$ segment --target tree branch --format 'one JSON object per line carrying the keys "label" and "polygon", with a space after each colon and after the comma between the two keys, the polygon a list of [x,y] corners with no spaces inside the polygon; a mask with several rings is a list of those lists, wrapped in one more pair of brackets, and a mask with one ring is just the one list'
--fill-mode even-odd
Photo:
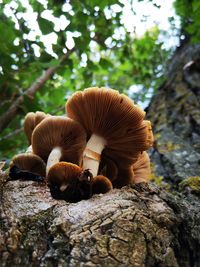
{"label": "tree branch", "polygon": [[74,47],[73,49],[69,51],[65,55],[64,54],[60,60],[60,64],[58,66],[54,66],[49,68],[45,71],[42,74],[24,93],[17,98],[9,108],[0,118],[0,131],[1,133],[4,129],[11,121],[15,116],[16,115],[20,105],[23,103],[25,95],[26,96],[30,98],[33,98],[34,94],[44,85],[46,81],[50,79],[50,78],[56,71],[60,66],[62,64],[63,64],[66,59],[69,58],[69,57],[74,50]]}
{"label": "tree branch", "polygon": [[23,131],[23,127],[16,129],[8,134],[0,138],[0,142],[1,141],[11,138],[16,135],[17,135]]}

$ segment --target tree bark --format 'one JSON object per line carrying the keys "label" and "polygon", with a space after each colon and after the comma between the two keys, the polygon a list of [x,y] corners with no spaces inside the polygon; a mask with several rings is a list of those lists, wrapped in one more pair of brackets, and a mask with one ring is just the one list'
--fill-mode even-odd
{"label": "tree bark", "polygon": [[2,208],[1,239],[0,249],[1,255],[1,266],[136,266],[140,267],[145,266],[179,266],[183,267],[192,266],[199,266],[200,258],[199,252],[200,246],[200,233],[199,225],[200,217],[198,200],[193,196],[185,198],[180,194],[174,195],[164,191],[159,191],[156,187],[147,185],[127,186],[120,190],[116,189],[109,193],[102,195],[97,195],[88,200],[81,201],[75,204],[70,204],[63,201],[57,201],[52,199],[46,186],[41,186],[32,182],[13,181],[7,183],[3,190],[2,198],[3,204]]}
{"label": "tree bark", "polygon": [[[157,144],[152,152],[152,158],[156,168],[156,175],[162,175],[166,181],[176,182],[176,190],[170,191],[156,186],[152,183],[147,184],[130,185],[120,189],[115,189],[103,195],[95,195],[90,199],[71,204],[64,201],[57,201],[52,198],[46,185],[32,182],[12,181],[5,183],[6,174],[1,174],[0,196],[1,200],[0,257],[1,267],[20,266],[39,266],[43,267],[66,266],[100,266],[167,267],[186,267],[191,266],[200,267],[200,208],[198,187],[194,192],[189,183],[186,187],[178,188],[178,181],[195,176],[199,173],[199,118],[199,87],[198,80],[200,76],[197,70],[197,60],[196,56],[200,54],[200,46],[186,46],[178,51],[173,59],[169,69],[166,83],[160,87],[157,93],[153,98],[148,110],[149,118],[153,121],[154,131],[157,138]],[[188,67],[184,65],[190,61],[194,62]],[[196,78],[191,79],[192,75]]]}
{"label": "tree bark", "polygon": [[166,82],[161,87],[153,97],[147,112],[148,116],[152,123],[154,132],[156,139],[156,146],[152,154],[152,159],[156,166],[156,173],[172,183],[177,182],[177,183],[186,178],[198,176],[200,175],[200,45],[185,45],[176,52],[169,66]]}

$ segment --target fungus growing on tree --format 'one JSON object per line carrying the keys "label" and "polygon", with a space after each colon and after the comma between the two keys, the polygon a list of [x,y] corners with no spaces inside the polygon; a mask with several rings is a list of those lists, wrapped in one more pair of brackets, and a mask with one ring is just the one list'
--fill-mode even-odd
{"label": "fungus growing on tree", "polygon": [[50,189],[51,195],[56,199],[63,199],[70,202],[75,202],[79,201],[83,199],[87,199],[92,196],[92,188],[93,178],[90,172],[86,170],[87,171],[83,171],[82,168],[75,164],[67,162],[60,162],[55,164],[49,169],[48,176],[48,185]]}
{"label": "fungus growing on tree", "polygon": [[32,153],[32,148],[31,141],[32,133],[35,127],[45,118],[50,115],[48,115],[43,112],[38,111],[36,112],[30,112],[25,116],[24,125],[24,131],[27,137],[29,145],[25,153],[17,154],[19,155],[14,156],[10,165],[9,174],[10,178],[13,179],[21,179],[39,181],[44,179],[45,175],[46,164],[45,163],[40,157]]}
{"label": "fungus growing on tree", "polygon": [[27,137],[30,146],[31,144],[32,133],[35,127],[44,119],[49,116],[51,115],[47,114],[43,113],[45,112],[38,111],[36,112],[30,112],[26,114],[24,121],[24,131]]}
{"label": "fungus growing on tree", "polygon": [[34,130],[32,136],[32,144],[33,152],[38,155],[44,160],[47,161],[47,167],[46,172],[48,175],[48,172],[51,167],[52,166],[60,161],[64,161],[73,163],[79,165],[82,157],[82,154],[86,144],[86,135],[85,131],[81,125],[77,122],[65,117],[56,116],[52,116],[42,121]]}
{"label": "fungus growing on tree", "polygon": [[48,178],[48,185],[50,189],[51,195],[56,199],[62,199],[71,202],[76,202],[81,200],[90,198],[93,194],[104,193],[112,189],[112,184],[110,180],[106,177],[99,175],[93,178],[93,176],[89,170],[82,170],[82,168],[72,163],[66,162],[60,162],[53,165],[49,170],[47,178]]}
{"label": "fungus growing on tree", "polygon": [[94,194],[105,193],[109,191],[113,188],[113,186],[110,180],[106,177],[102,175],[98,175],[96,176],[95,176],[93,181],[92,188],[92,193]]}
{"label": "fungus growing on tree", "polygon": [[132,182],[133,183],[148,182],[150,178],[151,173],[150,166],[150,160],[148,155],[146,151],[143,151],[139,156],[136,162],[133,164],[130,163],[131,159],[124,159],[120,158],[117,163],[115,162],[109,158],[107,158],[103,155],[100,165],[100,168],[99,173],[102,174],[110,179],[115,187],[122,187],[122,186]]}
{"label": "fungus growing on tree", "polygon": [[[83,169],[90,169],[94,177],[98,174],[99,165],[102,151],[106,155],[118,163],[120,158],[123,158],[126,162],[131,162],[129,165],[137,161],[138,158],[141,152],[148,149],[152,144],[152,134],[150,124],[150,122],[144,120],[145,113],[142,109],[135,105],[131,99],[115,90],[104,88],[88,88],[82,92],[78,92],[71,96],[66,105],[66,111],[68,116],[81,124],[87,132],[88,140],[86,147],[83,154],[83,163],[82,165]],[[131,166],[129,166],[128,174],[132,176]],[[125,166],[125,169],[127,170],[127,166]]]}
{"label": "fungus growing on tree", "polygon": [[146,151],[144,151],[139,157],[137,161],[133,164],[132,168],[134,173],[133,180],[134,183],[143,182],[147,182],[149,181],[151,172],[150,167],[150,160],[148,155]]}
{"label": "fungus growing on tree", "polygon": [[43,181],[45,176],[46,169],[46,165],[44,161],[38,156],[32,153],[22,153],[24,154],[19,154],[13,157],[11,162],[9,171],[9,175],[12,180],[22,179],[26,180]]}

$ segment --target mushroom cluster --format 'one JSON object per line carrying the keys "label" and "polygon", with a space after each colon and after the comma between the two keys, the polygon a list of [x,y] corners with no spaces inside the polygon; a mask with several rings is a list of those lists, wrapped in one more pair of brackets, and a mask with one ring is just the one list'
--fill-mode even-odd
{"label": "mushroom cluster", "polygon": [[[47,183],[54,198],[73,202],[88,198],[97,193],[104,193],[112,189],[113,187],[120,188],[125,185],[132,183],[148,182],[150,174],[150,163],[148,155],[145,151],[153,145],[153,136],[150,122],[144,119],[145,113],[139,106],[135,105],[131,99],[115,90],[106,88],[97,88],[95,87],[74,93],[66,103],[66,112],[67,116],[55,116],[47,115],[41,112],[32,113],[28,113],[25,118],[24,127],[30,146],[27,152],[21,155],[21,159],[16,160],[20,155],[14,157],[11,164],[10,171],[11,179],[13,175],[13,167],[18,173],[13,179],[21,176],[23,171],[32,173],[46,178]],[[42,163],[43,168],[41,172],[39,166],[39,161],[36,164],[36,156]]]}

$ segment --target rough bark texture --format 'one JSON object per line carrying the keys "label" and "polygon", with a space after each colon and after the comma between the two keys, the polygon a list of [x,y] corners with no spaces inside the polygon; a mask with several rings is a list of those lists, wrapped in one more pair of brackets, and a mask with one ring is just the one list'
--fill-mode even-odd
{"label": "rough bark texture", "polygon": [[152,159],[156,164],[156,171],[158,175],[160,175],[174,183],[174,180],[178,182],[186,178],[200,175],[200,45],[193,45],[189,46],[185,46],[176,53],[169,67],[168,74],[166,78],[166,83],[160,88],[155,96],[154,96],[148,109],[148,115],[153,125],[154,132],[157,142],[156,148],[153,152]]}
{"label": "rough bark texture", "polygon": [[[194,195],[192,190],[187,190],[191,185],[182,191],[169,191],[157,188],[153,183],[148,186],[143,184],[124,187],[120,190],[116,189],[106,194],[93,196],[91,199],[72,204],[52,199],[47,186],[31,182],[16,181],[4,183],[6,175],[2,173],[0,189],[1,206],[0,243],[0,266],[4,267],[17,266],[33,266],[49,267],[60,266],[118,266],[177,267],[200,266],[200,213],[199,192],[197,187]],[[192,60],[197,63],[196,56],[200,54],[200,46],[191,46],[182,49],[175,57],[170,67],[166,83],[159,89],[158,94],[154,96],[148,111],[150,118],[153,122],[156,135],[158,140],[156,148],[151,152],[156,168],[156,175],[161,175],[168,181],[178,181],[193,176],[199,175],[200,142],[199,126],[200,122],[199,105],[199,82],[200,78],[196,63],[194,63],[188,68],[183,69],[184,65]]]}
{"label": "rough bark texture", "polygon": [[95,196],[91,199],[72,204],[67,204],[63,201],[56,201],[52,199],[46,186],[41,186],[32,182],[25,182],[15,181],[7,183],[3,190],[3,203],[1,233],[2,240],[1,249],[1,256],[2,266],[121,266],[193,266],[199,266],[200,234],[200,214],[197,209],[198,201],[195,197],[184,198],[180,195],[174,195],[160,191],[155,187],[142,185],[124,188],[120,190],[116,189],[104,195]]}

